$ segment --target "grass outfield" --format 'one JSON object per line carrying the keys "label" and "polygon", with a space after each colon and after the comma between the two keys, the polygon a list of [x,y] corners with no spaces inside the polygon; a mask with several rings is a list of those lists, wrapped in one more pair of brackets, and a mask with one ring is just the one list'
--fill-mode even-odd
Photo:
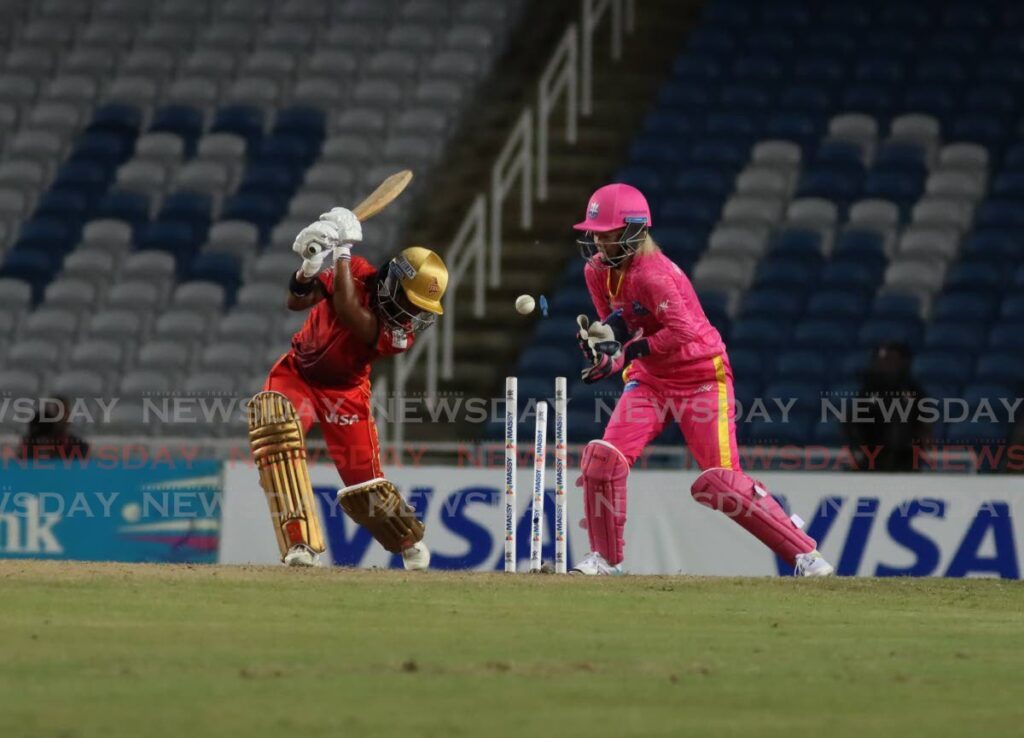
{"label": "grass outfield", "polygon": [[1024,714],[1020,688],[1024,649],[1024,585],[993,580],[729,579],[666,577],[578,578],[340,570],[291,571],[280,568],[148,566],[0,561],[0,735],[6,738],[346,736],[655,736],[712,735],[779,737],[1022,735]]}

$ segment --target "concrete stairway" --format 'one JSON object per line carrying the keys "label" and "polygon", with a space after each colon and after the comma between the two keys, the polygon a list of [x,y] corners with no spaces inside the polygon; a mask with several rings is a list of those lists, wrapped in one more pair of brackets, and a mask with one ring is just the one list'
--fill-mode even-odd
{"label": "concrete stairway", "polygon": [[[625,159],[628,144],[651,104],[701,5],[698,1],[638,0],[635,32],[625,37],[623,59],[611,61],[607,25],[596,36],[594,79],[594,115],[580,119],[577,145],[564,144],[561,111],[555,113],[549,169],[549,199],[534,206],[533,226],[527,233],[518,227],[518,202],[514,197],[506,204],[501,287],[488,290],[486,318],[477,321],[471,314],[472,289],[467,284],[459,293],[460,308],[455,340],[455,377],[442,383],[442,392],[469,397],[502,397],[504,377],[514,369],[518,355],[540,317],[540,310],[525,318],[514,311],[514,299],[522,293],[551,295],[569,259],[580,259],[571,225],[583,217],[590,192],[608,181]],[[453,235],[474,196],[489,186],[490,168],[523,106],[535,104],[536,79],[579,5],[575,2],[555,3],[540,1],[524,14],[529,27],[515,34],[517,39],[468,117],[468,125],[447,155],[447,164],[432,180],[410,228],[410,243],[424,243],[445,253],[445,241]],[[407,424],[406,439],[459,442],[478,441],[483,430],[479,424]],[[409,389],[413,393],[424,390],[422,371]],[[567,325],[566,342],[575,340]]]}

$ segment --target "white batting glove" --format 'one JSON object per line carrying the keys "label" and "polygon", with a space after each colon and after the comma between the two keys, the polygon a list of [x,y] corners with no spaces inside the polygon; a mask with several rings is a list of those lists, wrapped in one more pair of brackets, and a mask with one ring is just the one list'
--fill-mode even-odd
{"label": "white batting glove", "polygon": [[341,243],[349,244],[361,242],[363,238],[361,223],[352,211],[341,207],[336,207],[320,215],[319,221],[333,224],[338,229],[338,237]]}
{"label": "white batting glove", "polygon": [[300,271],[307,279],[315,276],[323,269],[326,258],[339,244],[338,229],[330,222],[318,221],[301,230],[293,243],[292,250],[304,258]]}

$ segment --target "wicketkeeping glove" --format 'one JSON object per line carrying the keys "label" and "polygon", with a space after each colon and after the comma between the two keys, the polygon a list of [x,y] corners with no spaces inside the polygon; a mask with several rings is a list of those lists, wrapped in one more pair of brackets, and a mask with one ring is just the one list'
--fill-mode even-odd
{"label": "wicketkeeping glove", "polygon": [[603,347],[610,350],[597,352],[592,366],[585,368],[581,373],[582,380],[588,384],[596,382],[609,376],[621,373],[624,367],[635,359],[649,355],[650,351],[648,340],[642,337],[642,330],[638,330],[635,336],[624,345],[616,341],[606,342]]}

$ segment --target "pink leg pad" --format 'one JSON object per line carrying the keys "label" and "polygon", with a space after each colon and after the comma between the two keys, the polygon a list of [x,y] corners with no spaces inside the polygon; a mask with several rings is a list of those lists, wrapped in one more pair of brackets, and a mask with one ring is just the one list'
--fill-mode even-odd
{"label": "pink leg pad", "polygon": [[626,519],[627,485],[629,465],[625,457],[616,447],[602,440],[593,440],[584,449],[581,461],[582,476],[576,483],[584,488],[584,507],[591,550],[598,552],[613,566],[622,562],[624,555],[624,530]]}
{"label": "pink leg pad", "polygon": [[696,501],[712,509],[720,511],[734,520],[788,563],[794,566],[796,555],[813,551],[817,543],[801,530],[802,522],[796,517],[789,517],[778,502],[770,495],[764,486],[742,472],[721,468],[712,468],[704,471],[693,484],[691,493]]}

